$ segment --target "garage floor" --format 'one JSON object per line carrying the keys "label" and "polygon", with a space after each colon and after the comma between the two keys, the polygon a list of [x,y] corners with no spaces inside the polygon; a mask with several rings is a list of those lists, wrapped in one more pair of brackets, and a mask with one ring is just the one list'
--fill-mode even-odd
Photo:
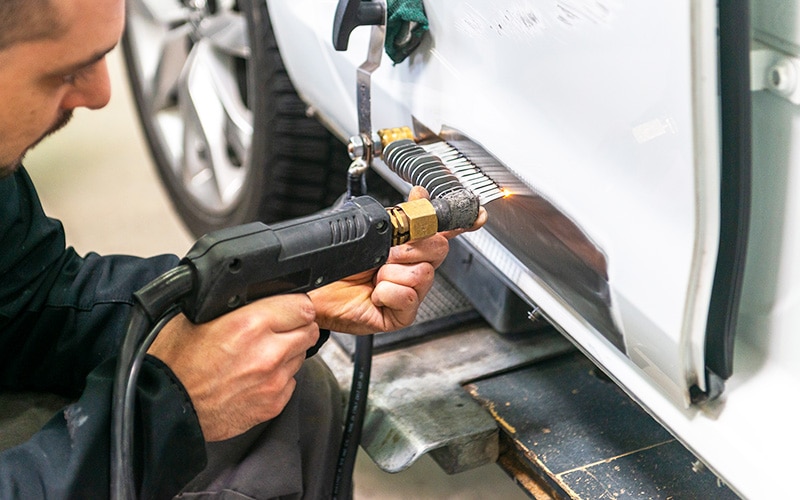
{"label": "garage floor", "polygon": [[[65,225],[68,241],[81,255],[89,252],[146,255],[161,253],[185,254],[192,241],[173,211],[158,182],[137,123],[119,52],[111,53],[109,62],[114,92],[110,105],[101,111],[79,110],[71,124],[30,153],[25,163],[36,184],[46,210],[50,216],[61,219]],[[362,453],[357,463],[355,482],[357,500],[379,499],[476,499],[499,498],[511,500],[527,498],[497,466],[491,465],[449,477],[430,459],[425,457],[407,471],[397,474],[383,473]]]}

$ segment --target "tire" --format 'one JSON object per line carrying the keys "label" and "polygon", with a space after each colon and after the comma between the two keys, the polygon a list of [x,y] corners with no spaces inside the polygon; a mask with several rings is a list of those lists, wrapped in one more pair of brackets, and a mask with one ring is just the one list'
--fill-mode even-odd
{"label": "tire", "polygon": [[220,228],[256,220],[271,222],[305,215],[331,205],[345,191],[347,168],[350,162],[344,145],[317,121],[306,115],[306,105],[300,100],[283,65],[264,0],[210,1],[201,10],[187,7],[181,0],[129,0],[123,47],[129,78],[139,117],[158,172],[174,206],[189,230],[197,236]]}

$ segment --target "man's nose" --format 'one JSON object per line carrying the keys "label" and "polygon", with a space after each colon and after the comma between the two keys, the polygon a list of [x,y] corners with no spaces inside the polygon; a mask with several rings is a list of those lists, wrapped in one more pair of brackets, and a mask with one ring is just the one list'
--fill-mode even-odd
{"label": "man's nose", "polygon": [[108,104],[111,95],[110,80],[106,60],[104,59],[95,63],[92,68],[85,72],[78,78],[73,86],[65,96],[61,105],[62,109],[66,109],[70,110],[82,107],[93,109],[98,109],[103,107]]}

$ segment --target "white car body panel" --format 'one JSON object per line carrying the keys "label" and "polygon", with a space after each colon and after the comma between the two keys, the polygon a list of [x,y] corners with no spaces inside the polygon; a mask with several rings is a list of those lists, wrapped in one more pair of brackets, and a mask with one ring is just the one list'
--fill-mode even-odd
{"label": "white car body panel", "polygon": [[[754,162],[753,219],[732,375],[721,398],[701,408],[690,404],[689,389],[694,384],[705,390],[704,339],[719,238],[720,152],[716,34],[716,2],[693,0],[634,1],[526,0],[499,2],[425,0],[431,34],[408,60],[394,66],[387,56],[372,77],[372,129],[411,125],[412,117],[434,132],[452,126],[476,141],[577,224],[604,255],[608,264],[609,315],[624,340],[624,353],[571,303],[484,230],[462,236],[485,256],[589,356],[737,492],[747,498],[773,498],[785,493],[782,481],[792,478],[793,464],[778,453],[800,446],[800,435],[791,421],[795,400],[800,337],[792,332],[800,322],[800,267],[797,260],[800,232],[788,232],[800,214],[796,185],[800,118],[797,108],[774,94],[754,93]],[[370,28],[356,28],[346,52],[335,52],[331,40],[335,0],[267,1],[282,56],[299,94],[327,126],[343,139],[357,134],[355,70],[366,58]],[[783,49],[797,54],[800,40],[794,40],[799,15],[780,8],[790,2],[768,0],[754,6],[756,35],[791,40]]]}

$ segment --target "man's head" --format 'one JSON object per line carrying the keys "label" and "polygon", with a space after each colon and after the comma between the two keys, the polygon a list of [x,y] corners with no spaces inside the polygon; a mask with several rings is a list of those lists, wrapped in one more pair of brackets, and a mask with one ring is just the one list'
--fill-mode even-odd
{"label": "man's head", "polygon": [[0,0],[0,50],[3,50],[16,43],[57,36],[63,33],[64,26],[58,21],[55,11],[51,8],[50,0]]}
{"label": "man's head", "polygon": [[18,167],[25,153],[42,139],[65,124],[75,108],[82,107],[97,109],[108,103],[110,91],[105,55],[118,43],[124,24],[124,0],[0,0],[0,97],[3,101],[0,111],[0,177],[7,176]]}

